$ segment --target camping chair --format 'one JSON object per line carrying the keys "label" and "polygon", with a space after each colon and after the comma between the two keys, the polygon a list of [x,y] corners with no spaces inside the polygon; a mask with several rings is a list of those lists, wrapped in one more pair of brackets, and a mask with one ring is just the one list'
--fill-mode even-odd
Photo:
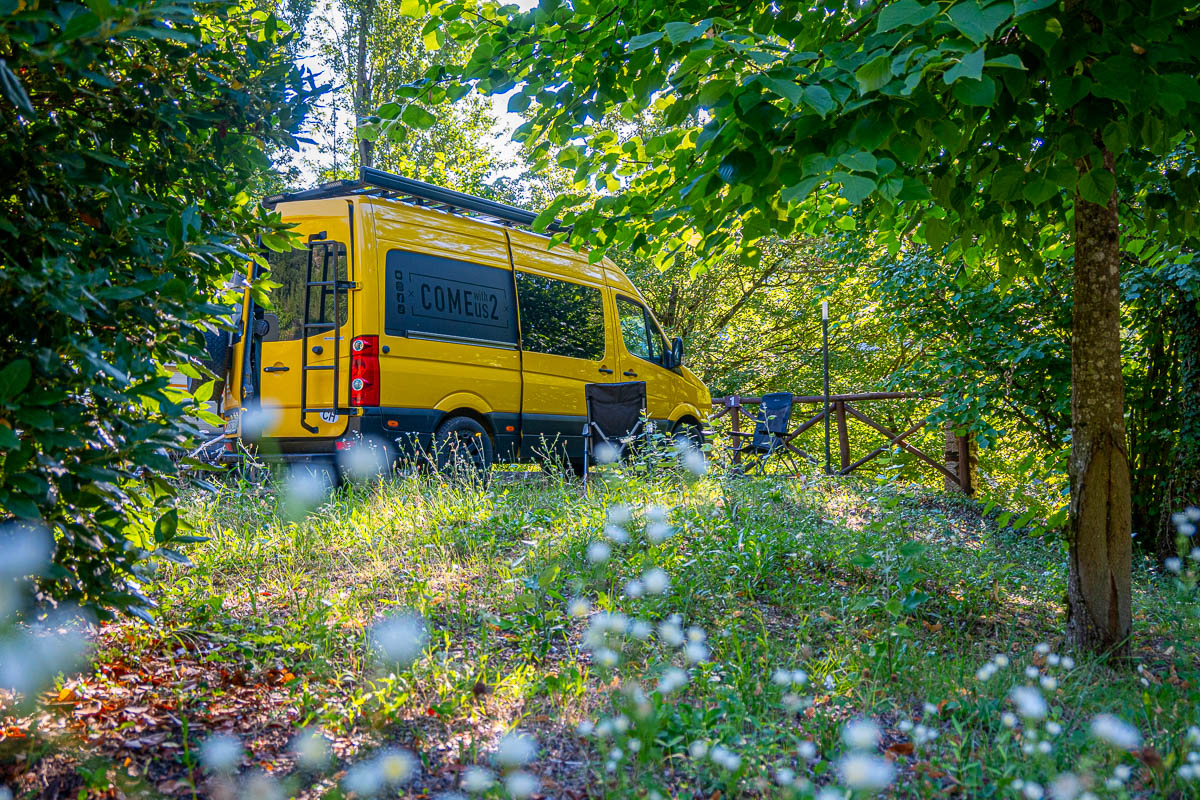
{"label": "camping chair", "polygon": [[625,458],[638,440],[647,438],[647,431],[645,419],[646,397],[646,383],[641,381],[619,383],[589,384],[585,385],[585,397],[587,421],[583,431],[584,447],[583,476],[586,481],[590,464],[596,461],[596,448],[602,445],[612,449],[614,458],[605,460],[619,460]]}
{"label": "camping chair", "polygon": [[[795,396],[789,392],[763,394],[753,433],[731,432],[736,441],[732,448],[733,454],[754,459],[748,468],[743,467],[741,471],[747,474],[756,470],[764,471],[766,460],[777,454],[787,459],[794,472],[798,472],[788,444],[789,423]],[[738,442],[738,438],[750,440]]]}

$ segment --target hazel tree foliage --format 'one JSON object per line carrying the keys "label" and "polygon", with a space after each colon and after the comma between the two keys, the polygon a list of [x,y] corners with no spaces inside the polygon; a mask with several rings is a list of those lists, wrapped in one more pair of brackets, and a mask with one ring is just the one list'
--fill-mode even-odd
{"label": "hazel tree foliage", "polygon": [[54,536],[53,563],[42,575],[45,595],[93,607],[103,615],[119,606],[144,615],[149,602],[138,590],[154,552],[182,560],[171,547],[188,536],[173,507],[177,454],[190,429],[184,417],[212,392],[211,380],[193,396],[168,386],[172,369],[203,378],[204,330],[220,326],[242,291],[232,278],[243,273],[259,242],[281,250],[291,245],[280,219],[250,199],[271,171],[270,153],[289,146],[318,88],[286,55],[290,33],[272,16],[247,3],[150,2],[4,3],[0,26],[0,160],[7,166],[0,180],[0,480],[0,542],[13,542],[14,531],[36,529]]}
{"label": "hazel tree foliage", "polygon": [[[1129,3],[1112,0],[908,0],[810,5],[760,2],[732,5],[708,2],[618,3],[607,0],[547,1],[527,12],[470,0],[408,1],[411,14],[434,12],[429,29],[474,47],[464,70],[435,69],[401,93],[394,124],[417,117],[422,106],[475,89],[489,94],[513,92],[508,109],[529,115],[518,133],[541,158],[574,169],[576,182],[607,193],[591,203],[585,194],[560,196],[540,217],[542,225],[561,213],[577,242],[591,244],[597,260],[608,246],[630,246],[667,264],[689,246],[708,259],[761,238],[867,227],[894,256],[911,243],[928,245],[950,269],[994,264],[1004,278],[1041,273],[1048,257],[1067,257],[1073,263],[1071,504],[1069,518],[1069,635],[1078,644],[1102,650],[1125,648],[1129,632],[1130,492],[1120,359],[1120,273],[1122,224],[1179,243],[1198,232],[1197,124],[1200,119],[1200,5],[1182,0]],[[652,136],[626,140],[594,126],[609,118],[635,120],[651,110],[671,127]]]}

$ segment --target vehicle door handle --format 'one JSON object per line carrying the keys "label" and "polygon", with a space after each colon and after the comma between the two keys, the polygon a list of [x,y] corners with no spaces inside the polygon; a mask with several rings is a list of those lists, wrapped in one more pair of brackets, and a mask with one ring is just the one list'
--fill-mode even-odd
{"label": "vehicle door handle", "polygon": [[320,345],[314,345],[311,349],[313,353],[319,355],[323,353],[323,347]]}
{"label": "vehicle door handle", "polygon": [[637,373],[633,371],[628,370],[623,372],[623,376],[636,377]]}
{"label": "vehicle door handle", "polygon": [[601,373],[608,374],[613,374],[613,370],[604,367],[600,367],[598,371]]}
{"label": "vehicle door handle", "polygon": [[289,371],[290,367],[286,366],[277,365],[273,366],[265,367],[263,371],[269,373],[284,372]]}

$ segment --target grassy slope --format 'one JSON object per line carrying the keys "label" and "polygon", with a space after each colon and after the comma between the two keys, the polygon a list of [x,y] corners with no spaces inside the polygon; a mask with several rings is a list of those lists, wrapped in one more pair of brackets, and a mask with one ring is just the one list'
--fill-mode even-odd
{"label": "grassy slope", "polygon": [[[898,770],[891,792],[905,796],[1015,796],[1013,779],[1048,783],[1063,770],[1075,770],[1103,797],[1193,791],[1176,777],[1200,697],[1195,608],[1172,583],[1140,569],[1135,577],[1136,669],[1116,671],[1081,657],[1071,671],[1033,652],[1039,642],[1059,646],[1065,571],[1060,549],[989,524],[961,498],[854,483],[776,479],[691,481],[664,471],[651,481],[635,477],[590,487],[542,478],[501,476],[485,491],[414,477],[347,492],[299,521],[286,520],[269,491],[230,491],[193,498],[188,518],[211,541],[191,548],[192,568],[170,567],[159,592],[164,631],[123,624],[103,631],[95,675],[68,685],[76,726],[93,738],[75,756],[97,755],[128,765],[102,779],[184,794],[204,785],[195,744],[215,729],[237,733],[248,748],[245,766],[290,775],[289,791],[316,796],[333,786],[343,768],[382,746],[399,745],[419,754],[424,769],[407,791],[416,797],[455,787],[463,764],[486,763],[501,734],[516,727],[538,736],[541,751],[531,767],[549,796],[740,795],[790,795],[775,779],[781,766],[820,786],[836,784],[843,725],[862,714],[879,722],[882,748]],[[664,666],[685,664],[680,652],[653,637],[627,641],[617,670],[601,668],[580,645],[587,619],[573,619],[564,609],[576,597],[655,624],[673,614],[706,630],[710,659],[691,670],[691,684],[666,698],[652,691]],[[376,619],[399,609],[414,609],[430,621],[430,650],[412,669],[388,674],[368,656],[363,634]],[[1065,728],[1042,754],[1029,734],[1003,725],[1008,693],[1031,663],[1058,681],[1048,696],[1051,717]],[[1153,751],[1135,755],[1111,751],[1088,736],[1088,721],[1101,711],[1115,712],[1141,729]],[[298,726],[318,726],[333,743],[335,763],[322,775],[296,772],[286,744]],[[634,508],[631,543],[613,546],[608,564],[590,564],[587,546],[601,537],[607,508],[624,504]],[[664,596],[625,597],[624,583],[656,565],[668,571],[672,587]],[[666,507],[676,535],[658,546],[645,541],[641,510],[649,503]],[[576,724],[621,714],[632,723],[618,741],[578,736]],[[690,743],[721,744],[741,757],[735,770],[689,754]],[[806,670],[810,685],[784,688],[771,680],[777,668]],[[975,670],[999,652],[1013,663],[981,683]],[[1104,787],[1118,763],[1135,768],[1127,784]],[[916,743],[907,722],[926,725],[938,738]],[[104,712],[80,717],[79,704],[96,700]],[[807,762],[796,751],[808,739],[819,757]],[[606,760],[616,745],[624,756],[610,769]]]}

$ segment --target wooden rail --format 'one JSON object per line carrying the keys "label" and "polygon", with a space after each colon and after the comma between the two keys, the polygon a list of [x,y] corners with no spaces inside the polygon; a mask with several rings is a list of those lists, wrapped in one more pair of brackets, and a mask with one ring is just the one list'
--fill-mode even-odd
{"label": "wooden rail", "polygon": [[[802,434],[825,419],[827,402],[837,429],[837,440],[840,466],[835,469],[836,474],[846,475],[861,467],[889,450],[899,447],[935,469],[945,478],[947,488],[954,487],[970,495],[974,491],[969,437],[955,435],[948,432],[944,462],[930,456],[907,440],[926,426],[929,420],[922,420],[899,434],[872,419],[853,404],[873,401],[928,398],[934,396],[905,392],[869,392],[848,394],[794,396],[793,405],[822,405],[818,411],[796,427],[781,435],[777,446],[816,465],[819,461],[797,446],[794,441]],[[711,422],[729,416],[731,426],[730,435],[736,443],[752,437],[757,420],[757,412],[750,413],[745,406],[761,404],[762,397],[732,395],[713,399]],[[855,419],[886,437],[887,441],[859,459],[851,461],[848,418]],[[740,464],[744,448],[735,447],[733,453],[734,464]],[[744,420],[750,423],[749,431],[741,430]]]}

